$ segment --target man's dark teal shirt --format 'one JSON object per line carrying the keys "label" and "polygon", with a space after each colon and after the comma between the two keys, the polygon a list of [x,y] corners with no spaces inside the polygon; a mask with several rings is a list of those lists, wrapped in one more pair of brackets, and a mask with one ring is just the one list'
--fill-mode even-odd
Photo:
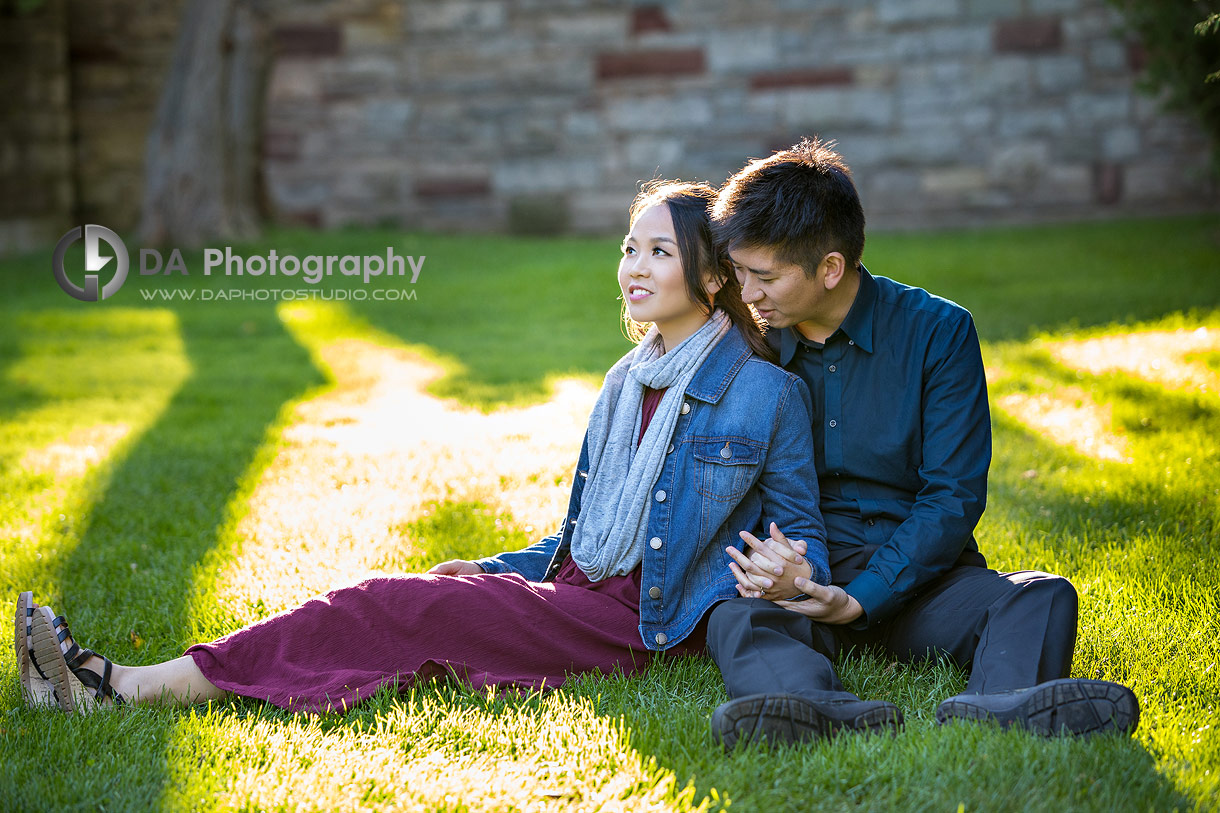
{"label": "man's dark teal shirt", "polygon": [[894,613],[924,586],[959,562],[982,563],[972,534],[985,506],[988,469],[991,457],[991,433],[985,376],[977,333],[970,313],[955,303],[883,277],[874,277],[861,265],[859,291],[846,319],[824,344],[807,341],[793,328],[769,331],[768,338],[780,354],[780,364],[806,381],[813,399],[813,439],[832,570],[836,559],[864,549],[872,552],[865,568],[834,573],[834,579],[862,604],[869,625]]}

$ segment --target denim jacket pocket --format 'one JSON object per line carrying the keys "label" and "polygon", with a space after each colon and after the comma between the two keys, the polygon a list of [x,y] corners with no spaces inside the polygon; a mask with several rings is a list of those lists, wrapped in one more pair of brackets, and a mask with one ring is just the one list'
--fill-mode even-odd
{"label": "denim jacket pocket", "polygon": [[694,461],[694,479],[696,490],[703,497],[718,501],[737,502],[743,497],[755,480],[760,470],[765,454],[761,444],[738,437],[709,438],[699,437],[691,439]]}

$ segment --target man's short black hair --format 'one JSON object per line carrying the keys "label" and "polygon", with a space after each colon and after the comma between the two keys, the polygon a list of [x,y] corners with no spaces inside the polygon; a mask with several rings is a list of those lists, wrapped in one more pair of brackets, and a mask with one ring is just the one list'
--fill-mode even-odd
{"label": "man's short black hair", "polygon": [[805,139],[790,148],[751,162],[728,180],[719,193],[713,211],[714,227],[718,241],[730,251],[739,248],[765,248],[774,251],[781,262],[799,265],[812,277],[825,254],[836,251],[843,255],[849,268],[857,267],[863,255],[865,223],[863,210],[847,164],[834,149],[834,141],[824,143],[816,139]]}

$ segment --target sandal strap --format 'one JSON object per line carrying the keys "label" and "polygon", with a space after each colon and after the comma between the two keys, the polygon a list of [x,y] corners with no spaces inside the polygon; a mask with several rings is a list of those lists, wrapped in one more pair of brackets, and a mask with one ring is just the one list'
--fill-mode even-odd
{"label": "sandal strap", "polygon": [[[52,622],[54,627],[60,630],[56,636],[60,645],[71,636],[72,642],[64,656],[67,667],[85,688],[94,690],[94,699],[100,701],[109,696],[117,704],[126,704],[125,698],[110,685],[110,676],[114,665],[109,659],[90,650],[79,646],[69,630],[65,617],[61,615],[56,617]],[[93,670],[84,668],[83,664],[96,655],[103,660],[103,674],[99,677]]]}
{"label": "sandal strap", "polygon": [[110,677],[113,667],[112,662],[103,656],[98,656],[102,658],[104,664],[103,673],[100,678],[96,673],[91,670],[80,668],[72,668],[73,673],[81,683],[87,688],[94,690],[94,699],[100,701],[107,697],[111,697],[116,704],[125,704],[126,702],[122,695],[114,690],[110,683]]}

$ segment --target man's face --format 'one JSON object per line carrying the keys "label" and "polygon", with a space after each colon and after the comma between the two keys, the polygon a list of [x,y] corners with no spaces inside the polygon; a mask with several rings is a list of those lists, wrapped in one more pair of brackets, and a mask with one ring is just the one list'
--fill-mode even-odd
{"label": "man's face", "polygon": [[828,308],[825,287],[822,282],[820,269],[817,277],[809,278],[801,266],[782,262],[776,258],[774,251],[764,247],[735,248],[730,253],[736,275],[741,285],[743,301],[754,306],[770,326],[778,328],[789,327],[807,321],[818,320]]}

